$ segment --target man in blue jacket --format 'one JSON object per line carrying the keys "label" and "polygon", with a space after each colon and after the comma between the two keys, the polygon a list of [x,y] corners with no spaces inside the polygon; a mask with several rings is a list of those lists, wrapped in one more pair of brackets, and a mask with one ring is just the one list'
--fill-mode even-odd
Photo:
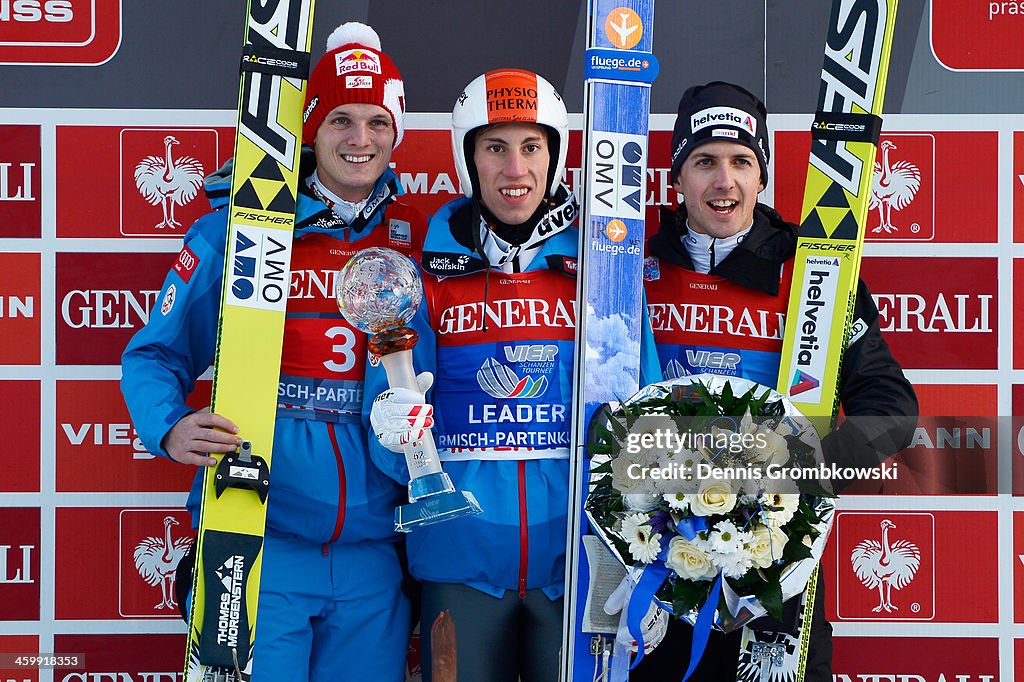
{"label": "man in blue jacket", "polygon": [[[431,660],[430,627],[440,612],[448,611],[456,629],[458,679],[476,682],[549,682],[556,679],[561,640],[568,502],[572,377],[576,314],[577,202],[562,180],[568,145],[566,106],[549,82],[533,72],[505,68],[479,76],[464,89],[453,110],[453,155],[465,196],[444,205],[431,220],[423,250],[424,303],[412,325],[421,338],[413,354],[418,368],[436,375],[429,408],[424,408],[424,395],[405,389],[387,390],[383,370],[373,369],[367,375],[366,397],[379,394],[369,411],[375,434],[388,450],[371,443],[374,461],[400,483],[408,480],[400,445],[419,438],[433,419],[439,455],[456,488],[474,493],[483,513],[413,530],[407,540],[411,573],[422,582],[422,659]],[[646,383],[658,372],[651,342],[640,379]],[[423,679],[432,680],[427,664]]]}
{"label": "man in blue jacket", "polygon": [[[252,678],[253,682],[404,680],[410,606],[400,590],[402,573],[396,551],[392,511],[403,491],[370,463],[361,413],[366,337],[343,320],[334,301],[334,275],[356,251],[372,246],[387,246],[411,254],[418,251],[426,225],[423,215],[397,198],[402,191],[389,164],[393,150],[402,140],[405,104],[402,78],[371,28],[355,23],[340,26],[328,40],[326,53],[310,75],[302,141],[313,148],[303,152],[291,266],[291,285],[285,325],[273,459]],[[207,191],[216,210],[197,221],[185,237],[184,253],[193,267],[168,273],[161,295],[164,304],[130,342],[122,358],[122,389],[135,426],[149,451],[188,465],[213,466],[217,461],[206,453],[234,452],[243,438],[229,416],[191,410],[184,401],[214,357],[224,255],[230,174],[227,170],[207,181]],[[203,471],[199,471],[187,503],[197,523]]]}

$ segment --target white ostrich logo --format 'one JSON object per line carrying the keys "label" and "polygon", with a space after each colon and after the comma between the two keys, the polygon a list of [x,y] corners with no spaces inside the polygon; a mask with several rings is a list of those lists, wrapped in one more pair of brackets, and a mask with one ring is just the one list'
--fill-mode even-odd
{"label": "white ostrich logo", "polygon": [[921,554],[920,549],[914,543],[904,540],[898,540],[890,545],[888,533],[897,526],[888,519],[882,519],[881,524],[882,537],[880,543],[874,540],[864,540],[855,547],[851,556],[852,565],[856,575],[868,589],[878,588],[880,603],[871,610],[878,613],[883,610],[890,613],[898,610],[891,600],[891,589],[900,590],[912,581],[920,566]]}
{"label": "white ostrich logo", "polygon": [[178,607],[175,598],[175,571],[179,562],[193,542],[192,538],[179,538],[172,541],[171,526],[180,524],[175,518],[168,516],[164,520],[164,534],[162,538],[153,536],[143,539],[136,547],[134,553],[134,561],[139,574],[151,586],[160,585],[162,592],[162,601],[155,606],[156,609],[174,609]]}
{"label": "white ostrich logo", "polygon": [[180,223],[174,219],[174,205],[182,206],[193,200],[202,184],[205,173],[202,164],[191,156],[172,157],[171,148],[180,142],[173,136],[169,135],[164,138],[165,152],[163,157],[152,155],[145,157],[136,167],[134,174],[135,183],[143,198],[153,205],[161,204],[164,219],[154,227],[158,229],[182,227]]}
{"label": "white ostrich logo", "polygon": [[890,165],[889,157],[890,151],[898,147],[892,141],[886,140],[881,142],[882,162],[875,162],[869,208],[878,208],[880,224],[871,231],[876,233],[880,232],[891,233],[899,230],[892,222],[891,214],[892,210],[901,211],[909,205],[916,195],[920,187],[921,177],[920,169],[915,165],[903,159]]}

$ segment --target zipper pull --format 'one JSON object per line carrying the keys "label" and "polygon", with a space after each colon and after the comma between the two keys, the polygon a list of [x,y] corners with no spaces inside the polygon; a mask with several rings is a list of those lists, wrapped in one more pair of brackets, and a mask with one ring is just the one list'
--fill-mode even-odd
{"label": "zipper pull", "polygon": [[522,576],[519,580],[519,590],[518,595],[521,600],[525,599],[526,595],[526,578]]}

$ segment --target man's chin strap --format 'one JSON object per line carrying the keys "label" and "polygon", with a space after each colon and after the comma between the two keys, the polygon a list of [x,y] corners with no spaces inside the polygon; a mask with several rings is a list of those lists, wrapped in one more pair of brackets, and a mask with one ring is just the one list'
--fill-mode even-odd
{"label": "man's chin strap", "polygon": [[350,202],[338,196],[321,183],[316,170],[308,179],[308,185],[315,196],[335,213],[346,225],[351,224],[367,201],[368,197],[359,202]]}
{"label": "man's chin strap", "polygon": [[506,240],[501,235],[508,237],[517,226],[493,225],[484,214],[478,201],[473,202],[473,224],[479,225],[479,229],[473,230],[474,250],[480,256],[492,267],[496,267],[505,272],[518,272],[528,267],[536,253],[536,249],[545,241],[569,227],[578,214],[578,204],[574,195],[565,185],[560,185],[555,194],[542,205],[547,207],[532,229],[521,243],[515,244]]}
{"label": "man's chin strap", "polygon": [[379,181],[373,192],[362,201],[353,203],[343,199],[325,187],[314,170],[307,181],[308,187],[315,197],[329,208],[334,215],[347,227],[352,228],[356,233],[360,232],[370,221],[379,207],[388,202],[398,195],[396,178],[392,178],[383,183]]}

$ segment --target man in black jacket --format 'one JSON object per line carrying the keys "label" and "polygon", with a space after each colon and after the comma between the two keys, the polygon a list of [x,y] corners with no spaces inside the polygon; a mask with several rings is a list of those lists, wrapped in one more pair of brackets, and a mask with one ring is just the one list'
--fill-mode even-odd
{"label": "man in black jacket", "polygon": [[[649,312],[662,368],[666,378],[709,372],[739,376],[770,386],[776,386],[798,227],[784,221],[774,209],[756,202],[767,183],[770,152],[765,107],[753,94],[738,86],[718,81],[687,89],[681,100],[673,135],[671,178],[683,201],[676,211],[663,211],[659,232],[648,241],[644,273]],[[913,390],[880,334],[877,308],[862,280],[858,285],[850,343],[841,363],[840,398],[847,420],[822,442],[826,462],[842,466],[875,466],[910,443],[919,407]],[[681,679],[689,657],[692,627],[674,620],[666,640],[632,672],[631,681]],[[726,634],[713,631],[703,657],[690,680],[722,682],[735,679],[740,650],[740,631]],[[831,627],[824,618],[824,585],[818,580],[806,673],[808,682],[831,682]],[[782,623],[766,617],[753,622],[752,629],[795,632],[800,600],[797,596],[784,604]]]}

